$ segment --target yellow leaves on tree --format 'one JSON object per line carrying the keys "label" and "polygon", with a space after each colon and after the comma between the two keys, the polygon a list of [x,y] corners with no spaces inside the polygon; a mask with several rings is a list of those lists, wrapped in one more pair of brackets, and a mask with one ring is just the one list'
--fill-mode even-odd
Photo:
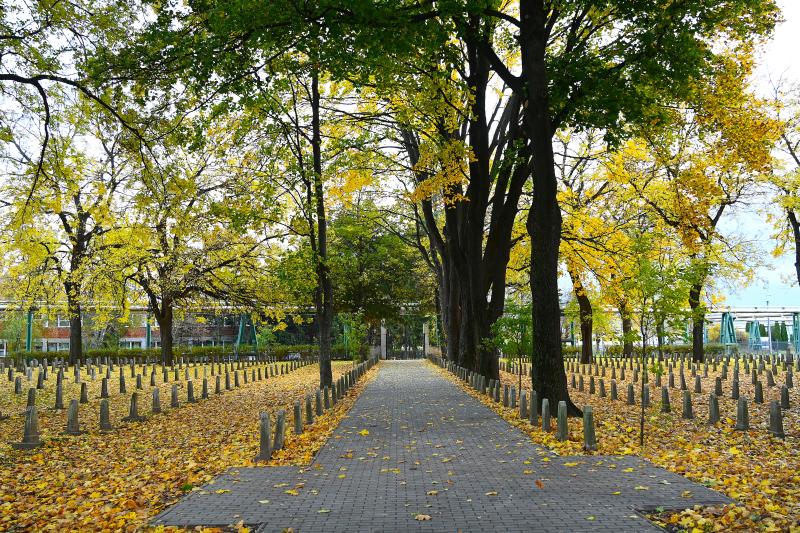
{"label": "yellow leaves on tree", "polygon": [[413,201],[428,199],[435,195],[441,195],[445,204],[451,205],[457,202],[466,200],[462,190],[462,185],[466,182],[469,163],[472,159],[471,153],[465,142],[458,140],[451,140],[441,143],[435,143],[430,141],[421,143],[419,159],[414,168],[415,172],[427,176],[417,187],[411,195]]}

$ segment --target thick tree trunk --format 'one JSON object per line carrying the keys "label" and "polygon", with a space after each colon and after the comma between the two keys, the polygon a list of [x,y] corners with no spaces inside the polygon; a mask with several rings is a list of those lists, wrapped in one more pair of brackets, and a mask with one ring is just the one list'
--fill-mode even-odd
{"label": "thick tree trunk", "polygon": [[[489,345],[491,324],[495,319],[488,314],[489,299],[486,268],[493,268],[485,258],[484,242],[486,229],[485,223],[492,183],[489,132],[486,113],[488,84],[490,73],[489,63],[480,41],[482,32],[486,31],[482,16],[472,16],[469,23],[473,31],[466,37],[466,54],[469,67],[468,83],[473,97],[471,112],[469,116],[469,142],[472,155],[469,164],[470,178],[467,193],[469,200],[464,207],[465,215],[460,221],[462,226],[460,243],[466,259],[466,277],[462,280],[463,298],[464,303],[462,325],[465,356],[469,362],[466,366],[489,378],[499,379],[499,368],[495,351]],[[498,231],[495,226],[489,230]]]}
{"label": "thick tree trunk", "polygon": [[315,298],[316,310],[319,333],[319,343],[320,387],[332,386],[331,349],[331,328],[333,316],[333,288],[329,273],[329,268],[327,262],[327,223],[324,199],[322,168],[320,118],[320,99],[318,73],[315,66],[312,70],[311,86],[312,90],[312,137],[314,198],[316,213],[317,239],[317,253],[316,264],[317,286]]}
{"label": "thick tree trunk", "polygon": [[173,351],[174,339],[173,327],[174,323],[174,313],[172,303],[169,301],[162,300],[160,308],[160,312],[154,313],[159,326],[161,349],[161,356],[162,364],[166,366],[171,366],[174,362],[174,355]]}
{"label": "thick tree trunk", "polygon": [[70,339],[69,360],[71,365],[79,364],[82,356],[82,320],[80,314],[80,305],[78,305],[76,310],[75,308],[76,315],[71,314],[69,319],[70,323]]}
{"label": "thick tree trunk", "polygon": [[82,354],[82,325],[81,306],[77,296],[80,294],[80,286],[73,282],[66,282],[65,287],[67,298],[67,306],[70,329],[69,364],[74,365],[79,364]]}
{"label": "thick tree trunk", "polygon": [[633,357],[633,343],[631,338],[632,328],[632,318],[626,314],[621,317],[622,324],[623,346],[623,357],[628,358]]}
{"label": "thick tree trunk", "polygon": [[[490,154],[489,130],[486,114],[486,95],[490,70],[484,49],[479,40],[485,37],[485,22],[479,17],[471,17],[466,34],[468,73],[465,79],[474,97],[468,125],[468,140],[473,157],[469,165],[469,180],[465,191],[459,185],[453,193],[465,196],[467,200],[445,205],[445,227],[440,234],[430,200],[423,200],[420,205],[431,246],[431,255],[438,254],[442,276],[441,285],[440,311],[448,359],[490,377],[499,377],[497,354],[489,346],[492,324],[502,315],[506,288],[505,275],[512,244],[512,235],[520,196],[528,175],[527,156],[520,147],[524,142],[524,136],[518,125],[521,106],[519,97],[514,95],[501,120],[505,134],[493,158]],[[403,133],[403,142],[412,165],[416,165],[419,155],[418,138],[406,129]],[[418,185],[431,177],[423,172],[415,175]],[[453,141],[460,140],[457,134],[450,133],[441,125],[443,136],[452,135]],[[488,212],[492,215],[487,229],[486,220]],[[490,170],[491,165],[497,165],[498,173]]]}
{"label": "thick tree trunk", "polygon": [[704,362],[704,325],[705,313],[701,305],[700,299],[703,287],[702,283],[695,283],[690,287],[689,296],[689,303],[692,314],[692,360],[695,362]]}
{"label": "thick tree trunk", "polygon": [[448,300],[447,308],[448,316],[446,328],[448,347],[448,355],[450,360],[460,365],[463,364],[461,344],[461,324],[462,318],[460,293],[459,275],[458,270],[453,266],[452,261],[449,261],[449,270],[447,296]]}
{"label": "thick tree trunk", "polygon": [[473,291],[472,295],[473,299],[472,303],[472,307],[474,315],[473,326],[473,338],[476,345],[476,370],[488,379],[499,379],[499,359],[497,351],[491,345],[489,341],[492,336],[491,327],[495,320],[486,311],[486,299],[485,294],[480,291]]}
{"label": "thick tree trunk", "polygon": [[546,31],[546,14],[542,0],[520,0],[521,23],[520,38],[522,57],[522,75],[526,85],[528,101],[525,110],[525,127],[532,146],[533,168],[533,200],[526,224],[531,240],[531,256],[530,281],[532,294],[533,346],[532,360],[533,370],[532,384],[541,399],[548,398],[555,407],[561,401],[566,401],[569,415],[576,416],[582,413],[570,400],[561,348],[560,307],[558,288],[558,265],[561,230],[561,215],[557,199],[557,183],[555,174],[551,124],[549,114],[548,78],[545,65]]}
{"label": "thick tree trunk", "polygon": [[[499,367],[495,351],[489,347],[492,324],[502,315],[505,295],[505,273],[512,244],[512,235],[520,196],[528,175],[527,158],[531,155],[522,153],[525,137],[519,126],[520,97],[515,94],[501,119],[495,154],[491,153],[489,120],[486,114],[490,69],[483,41],[491,30],[485,19],[473,14],[465,21],[466,73],[464,79],[473,95],[467,127],[467,138],[472,156],[469,163],[469,178],[464,189],[458,185],[452,194],[467,200],[445,204],[444,230],[439,232],[430,200],[422,200],[421,208],[431,245],[440,258],[442,275],[440,308],[449,359],[489,377],[499,377]],[[418,138],[406,129],[401,135],[411,163],[415,166],[419,156]],[[440,124],[440,132],[454,141],[462,140],[459,134]],[[429,178],[428,174],[421,172],[414,175],[419,185]],[[491,217],[487,227],[487,214]]]}
{"label": "thick tree trunk", "polygon": [[461,282],[458,288],[459,307],[461,314],[459,324],[459,357],[460,365],[471,370],[477,370],[477,347],[474,341],[475,323],[476,318],[473,313],[470,297],[468,282],[462,278]]}
{"label": "thick tree trunk", "polygon": [[582,344],[581,349],[581,364],[590,364],[593,360],[592,337],[593,313],[591,302],[582,283],[578,274],[571,268],[568,269],[573,285],[573,290],[579,309],[579,316],[581,339]]}

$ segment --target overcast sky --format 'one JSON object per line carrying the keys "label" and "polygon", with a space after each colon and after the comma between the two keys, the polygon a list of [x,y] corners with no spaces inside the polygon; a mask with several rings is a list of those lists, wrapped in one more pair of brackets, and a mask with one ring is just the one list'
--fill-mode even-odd
{"label": "overcast sky", "polygon": [[[793,258],[790,254],[774,260],[769,253],[772,247],[770,236],[773,230],[765,223],[762,215],[749,210],[745,213],[737,212],[735,217],[729,217],[727,223],[745,234],[761,241],[765,259],[769,262],[767,267],[760,270],[758,280],[748,287],[730,291],[725,302],[732,306],[764,306],[768,300],[771,306],[800,306],[800,290],[795,279]],[[800,0],[777,0],[783,12],[784,22],[778,26],[772,39],[760,54],[755,80],[756,90],[767,94],[771,86],[770,80],[784,79],[791,83],[800,83],[800,62],[797,57],[800,52]]]}

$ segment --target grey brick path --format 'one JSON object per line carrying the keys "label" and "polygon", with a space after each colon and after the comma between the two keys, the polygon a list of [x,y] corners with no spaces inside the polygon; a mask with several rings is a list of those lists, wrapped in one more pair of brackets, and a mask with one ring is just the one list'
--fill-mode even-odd
{"label": "grey brick path", "polygon": [[[291,527],[295,532],[420,531],[560,531],[659,531],[635,510],[681,509],[698,504],[718,504],[730,502],[725,496],[635,457],[586,456],[560,457],[534,444],[522,433],[421,361],[382,362],[377,378],[365,389],[347,417],[309,467],[266,467],[233,469],[157,516],[153,524],[223,526],[241,521],[262,531],[280,531]],[[427,522],[414,520],[418,513],[431,516]],[[296,497],[285,490],[297,490]]]}

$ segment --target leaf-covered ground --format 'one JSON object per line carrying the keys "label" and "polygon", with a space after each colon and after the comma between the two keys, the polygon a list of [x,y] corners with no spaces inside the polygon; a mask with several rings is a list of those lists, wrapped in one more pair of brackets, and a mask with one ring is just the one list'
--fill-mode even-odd
{"label": "leaf-covered ground", "polygon": [[[280,409],[287,409],[288,432],[286,449],[275,454],[272,464],[306,463],[326,440],[363,386],[363,382],[351,390],[345,399],[319,419],[299,437],[292,435],[292,405],[317,389],[319,372],[318,365],[310,365],[281,376],[249,383],[220,395],[213,394],[213,378],[209,378],[211,398],[195,404],[187,404],[184,372],[180,371],[180,409],[171,409],[169,403],[173,374],[168,383],[162,383],[161,373],[156,374],[164,413],[151,415],[151,389],[147,378],[140,396],[140,413],[149,416],[145,422],[125,424],[120,419],[128,414],[129,396],[135,389],[135,380],[128,380],[126,395],[117,394],[118,373],[113,373],[110,402],[112,422],[118,429],[104,434],[98,431],[100,380],[88,381],[90,403],[80,405],[81,426],[89,433],[78,437],[62,435],[66,422],[66,411],[54,411],[54,375],[50,376],[46,390],[38,391],[37,402],[44,445],[31,452],[14,451],[7,442],[20,441],[28,383],[22,395],[15,395],[5,375],[0,380],[0,412],[13,415],[0,424],[0,531],[119,531],[134,531],[184,493],[204,483],[231,466],[252,465],[258,446],[258,412],[267,410],[274,415]],[[79,386],[72,382],[72,372],[67,372],[64,404],[79,397]],[[350,362],[333,362],[334,380],[351,367]],[[199,399],[203,372],[200,366],[195,393]]]}
{"label": "leaf-covered ground", "polygon": [[[754,389],[749,376],[741,370],[740,394],[749,399],[750,431],[735,431],[736,402],[730,398],[732,368],[723,384],[723,396],[719,398],[721,421],[715,425],[708,425],[708,396],[714,390],[715,378],[721,375],[721,367],[715,372],[710,365],[708,378],[702,378],[702,394],[692,393],[695,420],[681,419],[681,394],[677,369],[675,374],[677,388],[670,389],[672,414],[661,413],[661,392],[651,375],[651,405],[645,414],[645,449],[639,447],[639,384],[636,388],[636,406],[626,406],[625,392],[634,375],[628,370],[624,381],[617,379],[620,400],[599,397],[599,377],[595,377],[596,395],[589,395],[588,372],[584,375],[584,393],[570,387],[571,398],[579,406],[593,406],[598,444],[597,454],[622,455],[639,454],[656,464],[728,495],[740,503],[720,508],[702,508],[659,514],[651,517],[663,526],[675,531],[800,531],[800,427],[800,398],[795,389],[790,389],[791,408],[784,412],[785,441],[771,437],[768,431],[769,401],[780,399],[780,388],[785,379],[782,371],[775,377],[776,387],[767,387],[766,373],[761,375],[765,404],[753,404]],[[557,442],[554,431],[547,433],[519,419],[518,411],[503,407],[465,387],[472,394],[530,435],[535,442],[545,445],[564,455],[584,454],[582,419],[569,419],[569,442]],[[519,376],[502,371],[503,384],[518,386]],[[688,369],[685,374],[689,391],[694,391],[694,379]],[[610,393],[611,371],[609,367],[604,378],[606,392]],[[523,377],[521,382],[530,395],[530,380]],[[454,382],[459,380],[443,370]],[[555,408],[553,408],[553,428],[555,428]],[[668,383],[665,375],[662,383]]]}

